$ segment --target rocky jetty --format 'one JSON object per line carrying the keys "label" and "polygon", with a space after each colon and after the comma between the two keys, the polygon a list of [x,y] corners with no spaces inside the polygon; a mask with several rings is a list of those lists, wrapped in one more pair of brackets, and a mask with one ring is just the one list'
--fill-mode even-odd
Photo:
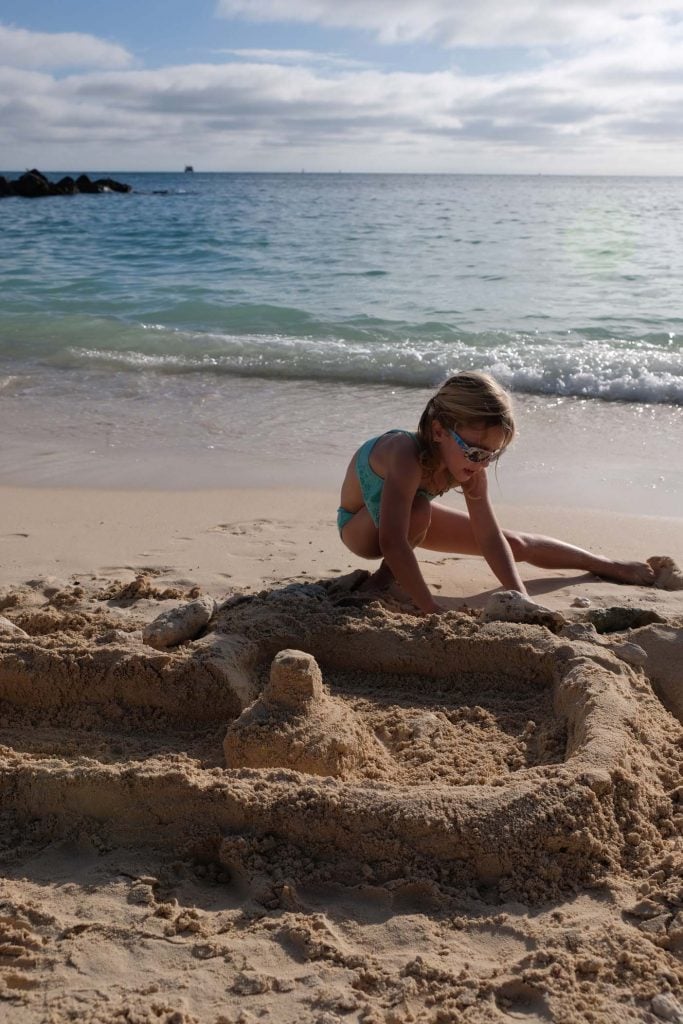
{"label": "rocky jetty", "polygon": [[133,191],[131,186],[108,178],[93,180],[84,174],[75,179],[67,175],[56,182],[51,182],[38,170],[32,169],[14,180],[9,180],[0,175],[0,197],[18,196],[26,198],[35,198],[47,196],[85,194],[96,194],[106,192],[118,192],[125,193]]}

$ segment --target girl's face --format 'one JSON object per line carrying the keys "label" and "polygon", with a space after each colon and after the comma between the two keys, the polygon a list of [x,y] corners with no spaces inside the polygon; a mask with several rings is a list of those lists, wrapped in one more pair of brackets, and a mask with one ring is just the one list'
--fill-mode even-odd
{"label": "girl's face", "polygon": [[458,484],[464,484],[477,474],[483,472],[490,463],[485,454],[488,451],[493,457],[504,448],[506,437],[504,429],[499,426],[465,426],[454,432],[446,428],[436,419],[432,426],[434,440],[439,447],[443,464]]}

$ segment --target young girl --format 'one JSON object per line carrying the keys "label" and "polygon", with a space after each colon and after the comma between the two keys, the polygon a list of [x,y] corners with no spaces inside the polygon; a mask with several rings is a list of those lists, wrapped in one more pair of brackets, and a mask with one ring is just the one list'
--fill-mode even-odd
{"label": "young girl", "polygon": [[[501,530],[488,498],[487,467],[501,456],[516,434],[509,395],[490,377],[479,372],[461,372],[447,380],[425,408],[416,433],[395,429],[367,441],[358,450],[349,465],[341,490],[338,526],[343,543],[358,557],[383,560],[369,583],[375,589],[385,588],[395,579],[424,614],[442,610],[427,587],[413,549],[419,547],[440,552],[482,555],[504,588],[527,594],[514,563],[523,561],[545,569],[579,569],[626,583],[651,584],[654,573],[647,563],[614,561],[548,537]],[[436,503],[432,500],[454,487],[461,487],[467,507],[467,514]]]}

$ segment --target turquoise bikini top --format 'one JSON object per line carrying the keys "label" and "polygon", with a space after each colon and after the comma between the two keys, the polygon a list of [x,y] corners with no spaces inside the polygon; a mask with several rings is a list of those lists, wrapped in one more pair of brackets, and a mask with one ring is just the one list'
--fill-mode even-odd
{"label": "turquoise bikini top", "polygon": [[[419,449],[419,444],[416,433],[396,428],[370,439],[363,444],[357,453],[356,462],[356,470],[364,502],[376,526],[378,526],[381,500],[384,483],[384,479],[373,470],[370,464],[370,454],[375,444],[380,438],[390,434],[401,433],[412,438]],[[420,488],[417,493],[424,496],[431,501],[438,496]]]}

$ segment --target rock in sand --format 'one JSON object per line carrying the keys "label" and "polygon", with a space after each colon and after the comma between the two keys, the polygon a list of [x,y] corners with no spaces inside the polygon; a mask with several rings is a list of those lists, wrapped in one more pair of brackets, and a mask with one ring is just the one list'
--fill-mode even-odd
{"label": "rock in sand", "polygon": [[210,621],[215,611],[215,600],[209,596],[205,596],[163,612],[142,629],[142,637],[146,644],[159,650],[165,649],[196,638]]}
{"label": "rock in sand", "polygon": [[536,603],[516,591],[511,590],[494,593],[489,599],[481,615],[481,619],[486,622],[497,621],[536,624],[545,626],[553,632],[557,632],[568,622],[559,612],[555,612]]}

